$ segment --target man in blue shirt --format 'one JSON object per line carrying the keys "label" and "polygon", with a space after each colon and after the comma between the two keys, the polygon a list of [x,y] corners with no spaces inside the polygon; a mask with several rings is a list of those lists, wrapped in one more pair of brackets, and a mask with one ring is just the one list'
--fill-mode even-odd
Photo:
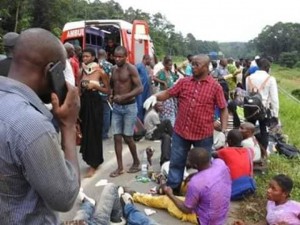
{"label": "man in blue shirt", "polygon": [[145,111],[144,107],[143,109],[143,104],[148,97],[150,97],[151,93],[151,91],[150,78],[148,73],[147,66],[150,66],[151,62],[151,57],[148,55],[144,55],[143,58],[142,62],[137,64],[136,66],[139,74],[140,79],[144,89],[142,93],[136,97],[138,110],[138,118],[142,121],[144,121]]}
{"label": "man in blue shirt", "polygon": [[[109,138],[108,134],[111,122],[111,106],[108,100],[108,95],[104,93],[100,92],[99,92],[102,98],[103,106],[103,125],[102,138],[103,140]],[[99,66],[103,69],[105,73],[108,77],[110,80],[113,65],[108,61],[107,60],[107,55],[105,50],[104,49],[100,49],[98,52],[98,58]]]}
{"label": "man in blue shirt", "polygon": [[[0,77],[0,181],[0,224],[8,224],[12,225],[23,224],[38,225],[42,224],[47,225],[59,224],[57,211],[65,212],[71,209],[79,191],[80,185],[80,178],[76,147],[76,124],[79,108],[79,96],[76,88],[68,85],[68,91],[64,102],[59,102],[58,97],[51,91],[48,75],[49,69],[57,62],[66,63],[66,53],[62,44],[54,35],[47,31],[39,28],[24,30],[20,35],[14,49],[14,55],[8,77]],[[58,124],[62,139],[60,143],[58,134],[53,124],[54,118]],[[51,102],[53,107],[51,114],[44,104]]]}

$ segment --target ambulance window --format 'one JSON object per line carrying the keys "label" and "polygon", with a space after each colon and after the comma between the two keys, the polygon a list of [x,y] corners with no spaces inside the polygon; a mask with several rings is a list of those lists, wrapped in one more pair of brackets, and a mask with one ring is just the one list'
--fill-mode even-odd
{"label": "ambulance window", "polygon": [[66,41],[66,42],[70,43],[75,46],[82,46],[82,38],[77,38],[73,39],[70,39]]}
{"label": "ambulance window", "polygon": [[101,36],[97,36],[97,46],[102,46],[103,42],[103,40]]}
{"label": "ambulance window", "polygon": [[91,35],[91,44],[93,45],[97,45],[96,38],[96,36],[92,34]]}
{"label": "ambulance window", "polygon": [[89,44],[91,43],[90,38],[91,40],[91,35],[87,33],[86,34],[86,43]]}

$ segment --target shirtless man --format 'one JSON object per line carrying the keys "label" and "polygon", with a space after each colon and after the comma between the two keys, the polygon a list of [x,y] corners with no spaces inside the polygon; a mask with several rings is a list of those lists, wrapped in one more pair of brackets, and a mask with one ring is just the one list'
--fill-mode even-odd
{"label": "shirtless man", "polygon": [[110,82],[112,90],[112,96],[109,98],[113,101],[112,124],[112,132],[114,136],[114,140],[115,150],[118,166],[118,168],[110,174],[110,177],[116,177],[124,173],[123,163],[122,158],[122,137],[129,148],[133,159],[133,164],[127,172],[132,173],[138,172],[141,168],[139,166],[140,162],[137,155],[136,146],[133,137],[134,130],[134,126],[136,122],[137,114],[137,107],[135,97],[141,93],[142,93],[143,89],[136,67],[131,64],[126,62],[127,55],[127,51],[124,47],[120,46],[115,49],[114,56],[116,64],[112,71],[112,76]]}
{"label": "shirtless man", "polygon": [[87,48],[83,50],[82,60],[83,60],[80,85],[81,101],[80,120],[81,118],[81,130],[82,134],[81,147],[80,152],[82,153],[83,159],[90,167],[86,176],[87,177],[92,177],[99,165],[103,163],[104,159],[103,158],[102,132],[103,116],[103,106],[102,99],[99,93],[100,92],[108,94],[110,93],[109,83],[108,78],[104,72],[100,68],[98,64],[94,62],[95,60],[95,53],[94,49]]}

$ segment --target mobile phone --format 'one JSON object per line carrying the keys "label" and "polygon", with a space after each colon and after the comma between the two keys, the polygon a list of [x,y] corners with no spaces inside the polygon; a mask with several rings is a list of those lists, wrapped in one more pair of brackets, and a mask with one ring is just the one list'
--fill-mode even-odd
{"label": "mobile phone", "polygon": [[51,90],[57,95],[59,100],[59,104],[62,105],[66,97],[67,93],[67,88],[65,79],[64,74],[64,66],[61,61],[57,61],[49,70],[48,73],[48,77],[50,84]]}

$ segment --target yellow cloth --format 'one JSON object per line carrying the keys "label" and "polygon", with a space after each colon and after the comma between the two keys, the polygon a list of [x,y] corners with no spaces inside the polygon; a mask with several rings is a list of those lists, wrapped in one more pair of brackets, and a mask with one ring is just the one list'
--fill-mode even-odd
{"label": "yellow cloth", "polygon": [[[173,202],[167,195],[153,196],[148,194],[136,193],[133,196],[133,198],[134,202],[141,203],[141,204],[155,208],[162,209],[166,209],[170,214],[176,218],[180,219],[182,221],[186,221],[194,224],[198,224],[197,219],[197,217],[195,213],[190,214],[186,214],[179,210]],[[177,197],[180,199],[184,201],[184,197]]]}

